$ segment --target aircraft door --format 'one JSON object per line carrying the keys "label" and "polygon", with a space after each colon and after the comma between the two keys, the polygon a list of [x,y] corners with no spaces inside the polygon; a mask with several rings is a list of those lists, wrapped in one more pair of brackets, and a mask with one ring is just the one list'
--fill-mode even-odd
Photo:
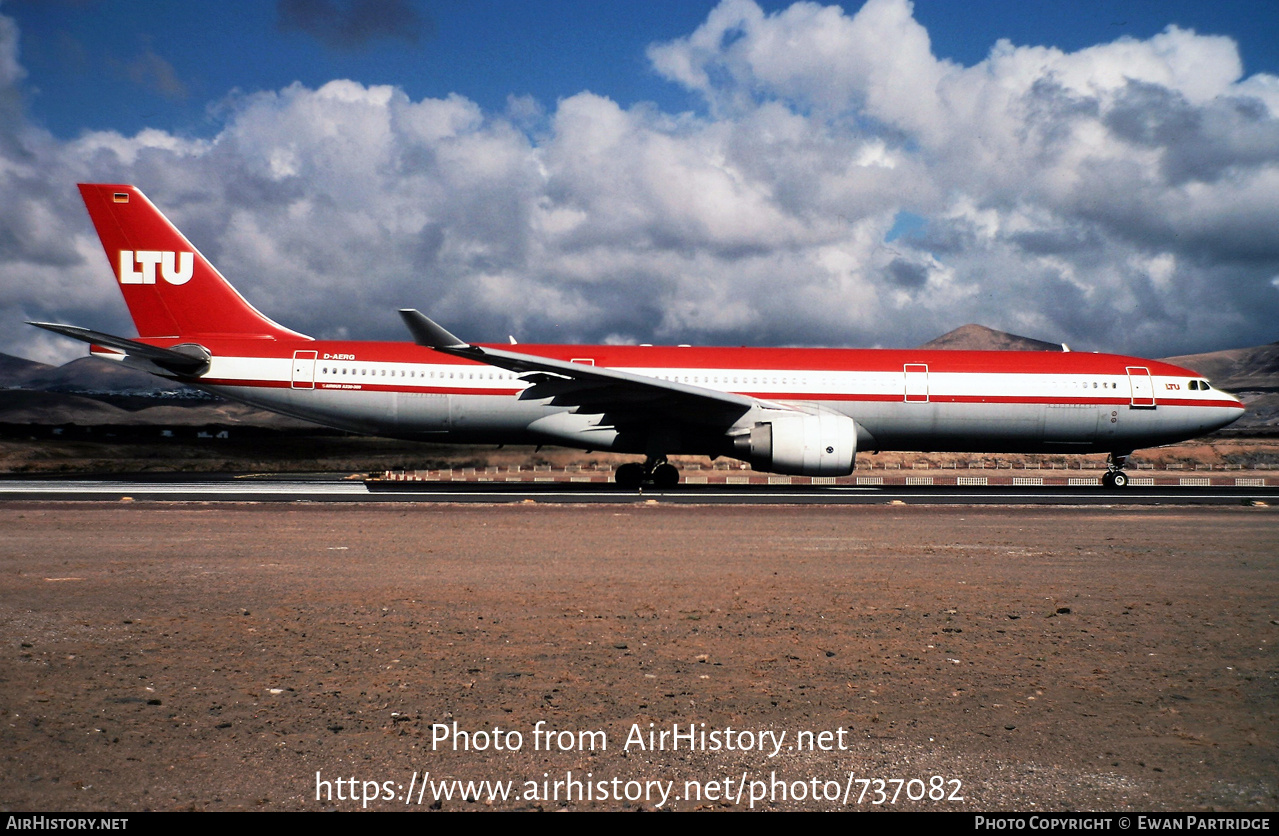
{"label": "aircraft door", "polygon": [[1152,409],[1156,408],[1156,401],[1154,395],[1153,383],[1148,369],[1144,367],[1127,367],[1127,371],[1130,385],[1131,397],[1130,407]]}
{"label": "aircraft door", "polygon": [[291,379],[291,388],[296,389],[315,389],[315,371],[317,356],[317,352],[313,350],[300,350],[294,352]]}

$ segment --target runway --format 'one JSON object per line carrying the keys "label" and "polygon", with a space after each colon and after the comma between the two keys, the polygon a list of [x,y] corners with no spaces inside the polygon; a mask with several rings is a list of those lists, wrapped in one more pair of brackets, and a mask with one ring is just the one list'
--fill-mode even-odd
{"label": "runway", "polygon": [[78,478],[0,479],[0,501],[62,500],[83,501],[301,502],[368,502],[505,504],[526,502],[586,505],[639,503],[737,505],[856,505],[897,503],[913,505],[1204,505],[1272,504],[1279,501],[1279,488],[1259,486],[1201,487],[1155,486],[1106,489],[1090,486],[841,486],[687,485],[668,490],[624,490],[608,484],[419,482],[362,481],[329,477],[199,477],[172,476],[89,479]]}

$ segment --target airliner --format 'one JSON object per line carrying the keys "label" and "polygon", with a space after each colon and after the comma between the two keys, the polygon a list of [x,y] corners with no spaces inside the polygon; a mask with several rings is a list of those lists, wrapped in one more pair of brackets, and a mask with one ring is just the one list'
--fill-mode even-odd
{"label": "airliner", "polygon": [[1109,453],[1103,484],[1117,488],[1129,484],[1122,465],[1134,450],[1186,440],[1230,424],[1243,413],[1243,404],[1193,371],[1155,360],[1099,353],[797,348],[510,344],[477,344],[461,339],[415,309],[399,310],[412,342],[318,340],[281,326],[254,308],[137,188],[129,185],[81,184],[80,190],[139,335],[132,339],[65,324],[29,323],[89,343],[91,354],[275,412],[354,432],[434,442],[553,445],[644,456],[617,468],[614,479],[625,489],[674,487],[681,476],[667,458],[676,454],[739,458],[756,470],[808,476],[848,476],[859,451],[1014,453]]}

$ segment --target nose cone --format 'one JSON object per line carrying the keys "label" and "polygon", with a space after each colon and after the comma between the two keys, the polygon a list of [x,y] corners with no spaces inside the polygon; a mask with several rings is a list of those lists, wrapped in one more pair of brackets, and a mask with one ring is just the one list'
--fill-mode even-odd
{"label": "nose cone", "polygon": [[1220,429],[1236,421],[1244,415],[1247,407],[1233,394],[1218,390],[1218,394],[1229,403],[1223,403],[1218,409],[1218,422],[1212,429]]}
{"label": "nose cone", "polygon": [[1206,434],[1225,427],[1235,422],[1245,414],[1246,406],[1235,396],[1220,389],[1214,390],[1212,400],[1193,409],[1193,423],[1197,425],[1195,429],[1196,434]]}

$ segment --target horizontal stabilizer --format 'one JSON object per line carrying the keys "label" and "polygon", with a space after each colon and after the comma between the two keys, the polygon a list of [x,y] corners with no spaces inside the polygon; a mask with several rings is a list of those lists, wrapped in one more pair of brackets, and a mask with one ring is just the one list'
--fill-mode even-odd
{"label": "horizontal stabilizer", "polygon": [[197,346],[186,346],[184,350],[163,348],[77,326],[29,321],[28,324],[84,342],[118,350],[130,356],[148,360],[161,368],[178,375],[196,377],[208,371],[210,358],[207,352]]}

